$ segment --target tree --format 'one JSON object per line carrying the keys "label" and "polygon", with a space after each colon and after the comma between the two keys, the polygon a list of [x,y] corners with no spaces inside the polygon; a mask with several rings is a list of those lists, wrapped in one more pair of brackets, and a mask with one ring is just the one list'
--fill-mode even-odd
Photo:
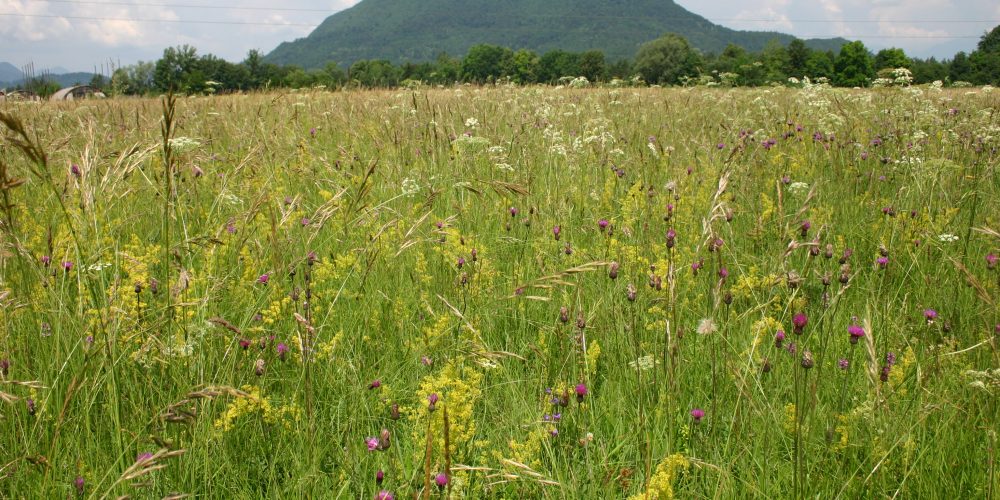
{"label": "tree", "polygon": [[552,83],[563,77],[573,77],[580,76],[579,54],[567,52],[562,50],[552,50],[542,55],[539,64],[539,71],[538,81],[544,83]]}
{"label": "tree", "polygon": [[833,79],[835,73],[834,66],[835,57],[832,51],[812,51],[807,61],[805,75],[811,78],[824,78]]}
{"label": "tree", "polygon": [[1000,84],[1000,26],[998,26],[983,36],[978,44],[977,50],[970,55],[970,63],[975,82],[981,84],[992,84],[996,85]]}
{"label": "tree", "polygon": [[515,52],[512,57],[511,66],[511,72],[509,76],[517,83],[522,84],[534,83],[538,81],[537,79],[538,69],[540,63],[540,59],[538,55],[532,51],[526,49],[522,49]]}
{"label": "tree", "polygon": [[156,62],[153,79],[155,87],[162,91],[188,91],[184,86],[197,63],[196,48],[186,45],[166,48],[161,59]]}
{"label": "tree", "polygon": [[955,56],[949,65],[949,77],[952,82],[965,81],[967,82],[973,79],[972,67],[967,54],[961,50]]}
{"label": "tree", "polygon": [[464,78],[479,83],[497,79],[507,74],[506,70],[510,68],[514,53],[509,48],[486,44],[479,44],[471,47],[462,62],[462,74]]}
{"label": "tree", "polygon": [[599,50],[590,50],[579,55],[579,62],[580,76],[583,76],[593,83],[603,79],[606,65],[604,53]]}
{"label": "tree", "polygon": [[867,85],[875,75],[872,59],[867,49],[861,41],[855,41],[843,45],[834,65],[835,69],[834,83],[840,86],[858,87]]}
{"label": "tree", "polygon": [[789,43],[787,50],[788,57],[786,69],[786,73],[790,76],[801,78],[807,74],[807,69],[811,51],[802,39],[796,39]]}
{"label": "tree", "polygon": [[777,39],[772,39],[765,46],[760,55],[760,59],[763,66],[764,82],[782,82],[787,79],[787,75],[784,70],[789,66],[789,55],[787,50]]}
{"label": "tree", "polygon": [[679,35],[671,33],[640,46],[635,59],[635,70],[649,83],[676,84],[680,83],[682,78],[696,76],[700,60],[698,53],[693,49],[685,38]]}
{"label": "tree", "polygon": [[874,62],[875,70],[905,68],[912,69],[913,62],[907,57],[902,49],[896,48],[881,49],[876,55]]}
{"label": "tree", "polygon": [[386,60],[362,60],[354,63],[350,68],[348,77],[352,80],[363,86],[370,87],[390,87],[398,85],[401,71]]}

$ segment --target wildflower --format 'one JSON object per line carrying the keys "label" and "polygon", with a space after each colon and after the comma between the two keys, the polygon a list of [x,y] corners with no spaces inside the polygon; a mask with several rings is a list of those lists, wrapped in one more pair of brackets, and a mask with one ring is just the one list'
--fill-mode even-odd
{"label": "wildflower", "polygon": [[581,330],[585,329],[586,325],[586,320],[581,310],[581,312],[579,312],[577,317],[576,324],[577,328]]}
{"label": "wildflower", "polygon": [[949,234],[945,233],[947,234],[942,234],[938,236],[939,241],[948,243],[958,241],[959,237],[953,234]]}
{"label": "wildflower", "polygon": [[199,178],[203,176],[204,172],[199,166],[195,165],[192,169],[194,177]]}
{"label": "wildflower", "polygon": [[239,345],[243,350],[247,350],[251,344],[250,340],[246,339],[240,339],[238,343],[239,343]]}
{"label": "wildflower", "polygon": [[[44,267],[48,267],[50,265],[51,261],[51,257],[47,255],[45,255],[40,258],[40,260]],[[989,259],[990,258],[986,259],[989,260]]]}
{"label": "wildflower", "polygon": [[276,348],[278,356],[281,361],[285,361],[287,353],[289,349],[287,345],[283,343],[278,343]]}
{"label": "wildflower", "polygon": [[303,226],[307,226],[310,224],[311,220],[307,217],[302,217],[300,221],[300,224]]}
{"label": "wildflower", "polygon": [[842,358],[838,360],[838,367],[842,370],[847,370],[849,367],[849,361],[846,359]]}
{"label": "wildflower", "polygon": [[727,268],[725,267],[721,267],[718,272],[719,277],[724,280],[725,279],[729,276],[729,273]]}
{"label": "wildflower", "polygon": [[554,428],[550,430],[550,434],[553,438],[558,436],[559,433],[557,429]]}
{"label": "wildflower", "polygon": [[774,339],[776,348],[781,348],[786,336],[783,330],[778,330],[775,335]]}
{"label": "wildflower", "polygon": [[458,269],[460,269],[464,266],[465,262],[465,259],[462,257],[458,257],[456,264]]}
{"label": "wildflower", "polygon": [[572,248],[569,243],[567,243],[564,248],[564,253],[567,255],[572,255],[573,251]]}
{"label": "wildflower", "polygon": [[72,175],[76,177],[80,177],[81,175],[81,171],[79,166],[75,164],[71,164],[71,171]]}
{"label": "wildflower", "polygon": [[987,268],[991,270],[995,269],[997,265],[998,259],[997,255],[990,253],[985,258],[987,264]]}
{"label": "wildflower", "polygon": [[847,263],[848,259],[852,256],[853,252],[853,250],[849,248],[845,248],[841,258],[839,260],[839,264],[843,265]]}
{"label": "wildflower", "polygon": [[721,249],[724,245],[724,240],[720,238],[714,238],[709,244],[708,248],[709,252],[714,252]]}
{"label": "wildflower", "polygon": [[810,221],[806,220],[801,223],[800,230],[801,235],[804,239],[807,236],[808,232],[811,227],[811,225]]}
{"label": "wildflower", "polygon": [[601,219],[597,222],[599,227],[602,232],[606,231],[610,223],[607,219]]}
{"label": "wildflower", "polygon": [[376,483],[377,485],[381,485],[384,479],[384,473],[380,468],[376,473]]}
{"label": "wildflower", "polygon": [[666,234],[666,245],[668,249],[672,249],[675,245],[676,231],[671,227]]}
{"label": "wildflower", "polygon": [[703,335],[708,335],[717,331],[717,326],[711,318],[705,318],[700,321],[696,330],[698,334]]}
{"label": "wildflower", "polygon": [[265,360],[258,358],[255,363],[254,368],[255,374],[258,376],[262,376],[265,371]]}
{"label": "wildflower", "polygon": [[933,309],[925,309],[923,314],[928,325],[932,323],[938,318],[938,313]]}
{"label": "wildflower", "polygon": [[371,436],[373,437],[366,437],[365,440],[366,445],[369,452],[375,451],[378,448],[379,442],[378,438]]}
{"label": "wildflower", "polygon": [[864,329],[860,326],[851,324],[848,328],[848,332],[850,336],[850,340],[851,344],[857,344],[860,338],[864,337],[865,333]]}
{"label": "wildflower", "polygon": [[391,432],[387,429],[383,428],[380,433],[378,440],[378,444],[377,449],[380,451],[384,451],[388,449],[391,445]]}
{"label": "wildflower", "polygon": [[509,210],[511,217],[515,217],[518,215],[519,211],[516,207],[510,207]]}
{"label": "wildflower", "polygon": [[576,385],[575,390],[576,395],[578,403],[582,403],[584,399],[588,392],[586,385],[582,383]]}
{"label": "wildflower", "polygon": [[612,261],[609,266],[609,278],[613,280],[617,279],[619,271],[620,266],[617,261]]}
{"label": "wildflower", "polygon": [[876,263],[879,268],[884,269],[886,268],[889,261],[888,257],[881,256],[876,259]]}
{"label": "wildflower", "polygon": [[444,488],[448,483],[448,476],[444,473],[438,473],[435,477],[435,484],[440,488]]}
{"label": "wildflower", "polygon": [[429,411],[435,411],[436,407],[436,403],[439,401],[439,397],[436,393],[432,393],[427,397],[428,401],[428,407]]}
{"label": "wildflower", "polygon": [[66,273],[70,272],[74,265],[74,263],[70,261],[64,261],[63,260],[62,265],[63,268]]}
{"label": "wildflower", "polygon": [[422,364],[429,367],[433,365],[433,361],[430,357],[426,356],[421,356],[421,364]]}
{"label": "wildflower", "polygon": [[477,250],[473,248],[473,249],[470,250],[470,257],[472,262],[477,262],[478,254]]}
{"label": "wildflower", "polygon": [[824,258],[828,259],[832,258],[834,252],[834,248],[832,244],[827,244],[824,251]]}
{"label": "wildflower", "polygon": [[78,496],[83,496],[85,489],[85,479],[81,476],[77,476],[74,481],[74,486]]}
{"label": "wildflower", "polygon": [[794,332],[797,334],[802,334],[804,329],[808,322],[808,317],[802,313],[797,313],[793,318],[793,322]]}
{"label": "wildflower", "polygon": [[693,262],[691,265],[692,272],[694,276],[697,276],[698,271],[702,266],[703,265],[701,261],[696,261],[698,262]]}
{"label": "wildflower", "polygon": [[371,390],[380,388],[381,384],[381,382],[379,379],[375,379],[369,384],[368,389]]}
{"label": "wildflower", "polygon": [[555,226],[554,226],[552,230],[554,239],[557,241],[561,240],[560,239],[561,233],[561,226],[557,225]]}
{"label": "wildflower", "polygon": [[629,283],[626,289],[626,297],[629,302],[634,302],[637,297],[637,292],[636,288],[633,284]]}
{"label": "wildflower", "polygon": [[9,372],[10,363],[9,359],[3,358],[5,359],[0,359],[0,377],[6,377]]}
{"label": "wildflower", "polygon": [[721,150],[726,148],[726,144],[721,142],[717,144],[716,147],[719,150]]}
{"label": "wildflower", "polygon": [[801,366],[806,369],[810,369],[814,366],[814,362],[813,357],[811,351],[807,350],[803,350],[802,355],[801,362]]}
{"label": "wildflower", "polygon": [[390,407],[390,418],[393,420],[400,420],[398,419],[402,417],[401,416],[398,403],[393,403]]}
{"label": "wildflower", "polygon": [[268,273],[264,273],[256,281],[260,284],[265,285],[268,283],[269,279],[269,275]]}
{"label": "wildflower", "polygon": [[375,495],[374,500],[394,500],[394,497],[392,493],[386,490],[381,490]]}
{"label": "wildflower", "polygon": [[154,456],[151,452],[143,452],[138,454],[137,454],[135,462],[137,464],[145,462],[149,460]]}
{"label": "wildflower", "polygon": [[569,319],[569,312],[567,307],[563,306],[560,309],[559,318],[560,322],[565,323],[567,323]]}
{"label": "wildflower", "polygon": [[317,129],[316,127],[312,127],[309,132],[312,137],[315,137],[317,133]]}
{"label": "wildflower", "polygon": [[699,408],[695,408],[690,411],[690,414],[693,419],[695,423],[700,423],[702,419],[703,419],[705,415],[705,411]]}
{"label": "wildflower", "polygon": [[26,401],[26,407],[29,415],[34,416],[36,413],[36,405],[35,400],[31,398],[27,398]]}

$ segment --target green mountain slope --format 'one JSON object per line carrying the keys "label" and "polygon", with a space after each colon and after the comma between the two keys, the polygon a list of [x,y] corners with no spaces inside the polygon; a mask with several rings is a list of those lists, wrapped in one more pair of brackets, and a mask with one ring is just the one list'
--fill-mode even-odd
{"label": "green mountain slope", "polygon": [[[307,37],[283,43],[265,57],[268,61],[280,64],[296,64],[309,68],[321,67],[330,61],[348,65],[360,59],[387,59],[393,62],[433,60],[442,52],[455,56],[463,56],[470,46],[481,42],[516,48],[528,48],[540,53],[554,49],[573,51],[601,49],[610,60],[633,57],[640,44],[670,32],[682,34],[696,47],[707,52],[721,52],[728,43],[734,43],[752,51],[761,50],[769,40],[776,39],[786,44],[794,37],[774,32],[737,31],[714,24],[669,0],[364,0],[353,7],[330,16]],[[837,50],[845,39],[806,41],[812,48]]]}

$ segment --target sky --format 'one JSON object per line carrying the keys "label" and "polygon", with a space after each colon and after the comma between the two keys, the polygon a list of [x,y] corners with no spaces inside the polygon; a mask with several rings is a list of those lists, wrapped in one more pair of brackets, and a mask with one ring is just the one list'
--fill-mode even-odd
{"label": "sky", "polygon": [[[279,2],[259,0],[0,0],[0,60],[21,67],[32,61],[37,74],[44,69],[109,72],[109,67],[159,59],[165,47],[186,44],[196,47],[199,54],[211,53],[231,61],[241,61],[252,48],[267,53],[282,42],[304,37],[327,16],[353,5],[359,0],[284,0]],[[1000,23],[1000,2],[993,0],[676,0],[680,5],[716,23],[736,29],[781,31],[805,38],[842,37],[861,40],[871,49],[901,47],[911,56],[949,58],[959,50],[972,51],[981,35]]]}

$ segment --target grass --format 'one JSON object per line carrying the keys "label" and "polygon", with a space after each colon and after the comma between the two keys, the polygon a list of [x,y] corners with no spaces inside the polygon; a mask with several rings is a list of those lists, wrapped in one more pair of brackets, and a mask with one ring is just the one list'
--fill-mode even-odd
{"label": "grass", "polygon": [[[1000,248],[997,93],[984,89],[643,89],[467,87],[400,91],[314,92],[4,105],[0,167],[4,204],[0,261],[0,497],[375,497],[382,489],[398,497],[822,497],[995,497],[1000,486],[997,465],[1000,269],[986,260]],[[847,330],[853,324],[865,332],[855,345]],[[794,316],[807,319],[797,334]]]}

